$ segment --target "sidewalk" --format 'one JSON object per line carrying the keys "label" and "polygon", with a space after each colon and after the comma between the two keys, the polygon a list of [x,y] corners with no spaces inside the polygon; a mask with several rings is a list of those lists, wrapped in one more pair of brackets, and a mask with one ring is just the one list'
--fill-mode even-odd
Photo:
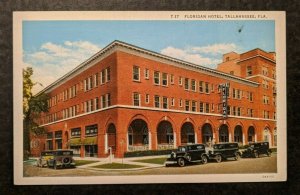
{"label": "sidewalk", "polygon": [[[137,160],[151,159],[156,158],[160,158],[167,157],[167,155],[162,155],[158,156],[148,156],[140,157],[120,158],[111,158],[110,160],[110,157],[104,158],[77,158],[75,159],[86,160],[96,160],[100,162],[97,162],[85,165],[79,166],[77,168],[93,170],[110,171],[129,171],[140,170],[144,169],[157,168],[164,167],[164,164],[145,163],[143,162],[134,162]],[[94,168],[94,166],[102,165],[104,164],[108,164],[110,163],[114,163],[127,164],[143,166],[143,167],[136,168],[122,169],[118,169]]]}

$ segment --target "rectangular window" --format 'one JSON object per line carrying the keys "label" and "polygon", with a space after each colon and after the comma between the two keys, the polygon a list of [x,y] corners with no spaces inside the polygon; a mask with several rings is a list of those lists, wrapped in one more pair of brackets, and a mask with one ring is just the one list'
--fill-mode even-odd
{"label": "rectangular window", "polygon": [[179,105],[180,107],[184,106],[181,104],[183,104],[183,100],[181,99],[180,98]]}
{"label": "rectangular window", "polygon": [[75,128],[71,129],[71,137],[80,137],[81,135],[81,128]]}
{"label": "rectangular window", "polygon": [[207,82],[205,82],[205,93],[209,93],[209,83]]}
{"label": "rectangular window", "polygon": [[236,107],[234,105],[232,109],[233,110],[233,114],[235,117],[236,113]]}
{"label": "rectangular window", "polygon": [[232,90],[232,96],[235,100],[236,96],[236,89],[234,87]]}
{"label": "rectangular window", "polygon": [[237,91],[237,99],[241,99],[241,92],[238,88]]}
{"label": "rectangular window", "polygon": [[231,113],[231,107],[229,106],[227,106],[227,115],[230,115]]}
{"label": "rectangular window", "polygon": [[134,92],[133,95],[133,105],[136,106],[140,106],[140,94],[136,92]]}
{"label": "rectangular window", "polygon": [[247,66],[247,76],[251,76],[252,74],[252,67],[251,66]]}
{"label": "rectangular window", "polygon": [[104,84],[105,82],[105,70],[102,70],[100,74],[101,78],[101,83],[99,84]]}
{"label": "rectangular window", "polygon": [[196,91],[196,82],[193,78],[191,81],[191,89],[192,91]]}
{"label": "rectangular window", "polygon": [[149,104],[149,94],[146,94],[145,99],[145,103],[148,104]]}
{"label": "rectangular window", "polygon": [[97,135],[98,131],[98,127],[96,123],[95,125],[86,126],[85,129],[85,135],[88,136],[93,136]]}
{"label": "rectangular window", "polygon": [[94,102],[92,98],[89,102],[91,103],[89,103],[90,107],[90,111],[93,111],[94,109]]}
{"label": "rectangular window", "polygon": [[173,84],[174,84],[174,75],[172,73],[170,76],[170,83]]}
{"label": "rectangular window", "polygon": [[140,81],[140,68],[137,66],[133,66],[133,80],[136,81]]}
{"label": "rectangular window", "polygon": [[199,92],[202,92],[200,93],[204,92],[203,83],[204,85],[203,81],[199,81]]}
{"label": "rectangular window", "polygon": [[202,114],[204,111],[204,103],[202,102],[200,102],[200,110],[199,110]]}
{"label": "rectangular window", "polygon": [[156,94],[154,98],[155,106],[156,108],[160,108],[160,97],[157,95]]}
{"label": "rectangular window", "polygon": [[192,105],[191,108],[193,112],[196,112],[197,108],[196,110],[196,101],[192,101]]}
{"label": "rectangular window", "polygon": [[173,98],[171,98],[171,106],[175,106],[175,99]]}
{"label": "rectangular window", "polygon": [[106,107],[106,100],[105,95],[102,95],[101,98],[101,107],[104,108]]}
{"label": "rectangular window", "polygon": [[183,78],[181,77],[179,77],[179,85],[182,86],[183,84]]}
{"label": "rectangular window", "polygon": [[95,110],[98,110],[99,108],[99,98],[97,97],[94,99],[95,103]]}
{"label": "rectangular window", "polygon": [[241,116],[241,108],[239,107],[237,107],[237,116]]}
{"label": "rectangular window", "polygon": [[205,111],[206,113],[210,113],[210,110],[209,103],[205,103]]}
{"label": "rectangular window", "polygon": [[106,67],[106,82],[109,82],[111,78],[110,73],[111,73],[110,68],[109,66],[107,69]]}
{"label": "rectangular window", "polygon": [[211,107],[211,111],[214,111],[214,104],[212,102]]}
{"label": "rectangular window", "polygon": [[190,101],[189,100],[185,100],[185,110],[188,111],[190,110]]}
{"label": "rectangular window", "polygon": [[94,76],[94,87],[97,87],[99,82],[99,76],[97,72]]}
{"label": "rectangular window", "polygon": [[187,78],[185,78],[184,82],[185,90],[189,90],[189,79]]}
{"label": "rectangular window", "polygon": [[93,82],[92,77],[91,75],[88,79],[88,85],[89,83],[88,87],[88,91],[89,90],[93,88]]}
{"label": "rectangular window", "polygon": [[154,83],[155,85],[159,85],[160,83],[160,72],[156,71],[154,73]]}
{"label": "rectangular window", "polygon": [[211,92],[215,91],[214,90],[214,84],[211,84]]}
{"label": "rectangular window", "polygon": [[106,103],[107,107],[110,107],[111,105],[111,96],[109,92],[107,95],[106,93]]}
{"label": "rectangular window", "polygon": [[163,107],[164,109],[168,109],[168,98],[167,97],[163,97]]}
{"label": "rectangular window", "polygon": [[168,84],[168,77],[167,73],[162,73],[162,84],[163,86],[167,86]]}
{"label": "rectangular window", "polygon": [[253,101],[253,93],[251,92],[249,92],[249,100],[252,101]]}
{"label": "rectangular window", "polygon": [[149,69],[145,69],[145,79],[149,79]]}

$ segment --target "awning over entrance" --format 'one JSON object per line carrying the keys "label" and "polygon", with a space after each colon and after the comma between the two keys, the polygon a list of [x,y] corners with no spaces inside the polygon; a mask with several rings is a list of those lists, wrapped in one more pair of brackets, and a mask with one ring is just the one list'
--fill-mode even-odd
{"label": "awning over entrance", "polygon": [[71,138],[69,144],[71,146],[77,146],[82,145],[81,140],[80,138]]}
{"label": "awning over entrance", "polygon": [[84,139],[82,144],[85,145],[97,145],[97,136],[92,136],[94,137],[87,137]]}

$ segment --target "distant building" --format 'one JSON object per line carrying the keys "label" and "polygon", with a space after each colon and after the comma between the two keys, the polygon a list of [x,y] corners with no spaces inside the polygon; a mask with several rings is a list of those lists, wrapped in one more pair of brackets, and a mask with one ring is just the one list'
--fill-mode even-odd
{"label": "distant building", "polygon": [[[275,146],[277,142],[276,117],[276,107],[275,54],[256,49],[240,54],[232,52],[224,55],[223,60],[216,70],[183,61],[119,41],[114,41],[89,59],[64,76],[53,83],[42,91],[50,95],[49,113],[43,113],[38,121],[48,132],[46,137],[38,138],[40,144],[32,144],[31,155],[37,155],[42,150],[63,149],[68,148],[73,149],[75,154],[82,157],[86,156],[103,157],[108,156],[110,147],[116,157],[122,157],[125,152],[141,150],[159,150],[175,148],[179,145],[193,143],[203,143],[208,144],[222,142],[237,142],[243,145],[256,141],[269,141],[270,145]],[[223,95],[223,89],[229,89]],[[225,84],[230,86],[222,88]]]}

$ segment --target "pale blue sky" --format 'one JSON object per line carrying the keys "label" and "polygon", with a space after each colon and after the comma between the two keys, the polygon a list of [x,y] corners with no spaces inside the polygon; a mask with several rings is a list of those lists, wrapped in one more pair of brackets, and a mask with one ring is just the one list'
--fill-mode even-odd
{"label": "pale blue sky", "polygon": [[256,48],[260,48],[266,51],[275,51],[275,25],[274,21],[265,21],[261,20],[251,21],[202,21],[112,21],[100,21],[23,21],[23,61],[26,66],[32,66],[35,71],[35,79],[41,80],[45,87],[98,51],[113,41],[118,40],[125,42],[150,50],[208,67],[215,68],[222,58],[222,54],[232,51],[240,53]]}

